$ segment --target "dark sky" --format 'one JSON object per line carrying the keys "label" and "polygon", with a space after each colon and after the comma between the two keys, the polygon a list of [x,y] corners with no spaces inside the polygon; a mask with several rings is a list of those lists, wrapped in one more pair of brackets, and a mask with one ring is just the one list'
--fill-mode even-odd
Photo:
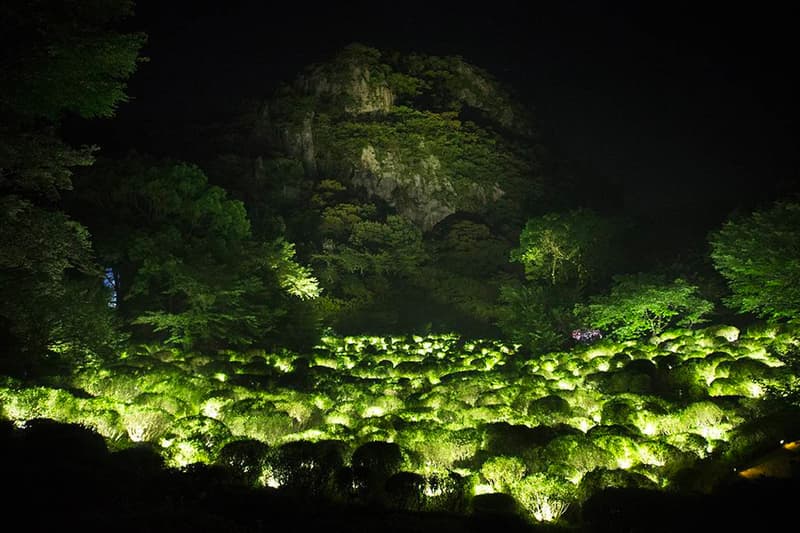
{"label": "dark sky", "polygon": [[641,214],[652,210],[653,216],[685,216],[711,223],[736,207],[749,208],[798,189],[797,120],[793,17],[788,8],[770,7],[767,2],[746,8],[733,8],[733,3],[526,1],[479,2],[476,8],[464,2],[302,2],[260,2],[140,1],[132,25],[151,36],[145,55],[150,57],[130,83],[130,93],[137,101],[122,107],[112,129],[145,139],[142,133],[197,121],[232,110],[245,97],[266,97],[279,79],[290,79],[308,63],[325,60],[346,44],[356,41],[382,48],[438,54],[458,54],[513,86],[522,98],[535,108],[546,143],[595,183],[603,183],[597,194],[608,195],[607,201]]}

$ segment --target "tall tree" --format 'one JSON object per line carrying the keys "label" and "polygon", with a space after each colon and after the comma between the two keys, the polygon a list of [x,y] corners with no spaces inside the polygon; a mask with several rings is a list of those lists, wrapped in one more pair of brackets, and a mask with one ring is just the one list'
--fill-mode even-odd
{"label": "tall tree", "polygon": [[618,230],[613,223],[589,210],[580,209],[564,213],[551,213],[530,219],[520,235],[520,247],[512,251],[511,259],[524,265],[526,276],[529,280],[546,283],[550,285],[567,284],[583,287],[607,272],[614,255],[612,244]]}
{"label": "tall tree", "polygon": [[[126,100],[125,81],[135,71],[139,51],[145,40],[144,34],[116,32],[114,23],[132,14],[133,3],[126,0],[75,0],[59,1],[37,0],[9,0],[0,6],[0,138],[0,300],[0,333],[21,352],[38,355],[55,342],[81,342],[79,338],[65,338],[79,332],[65,326],[69,318],[87,310],[73,308],[80,302],[103,302],[94,292],[101,291],[101,273],[93,262],[89,238],[85,229],[65,215],[59,208],[60,192],[71,188],[72,168],[91,165],[96,146],[71,147],[58,136],[58,127],[65,112],[87,119],[112,116],[118,104]],[[72,278],[84,288],[81,298],[66,297],[76,288],[71,283]],[[86,285],[80,281],[81,275],[95,276],[99,283]]]}
{"label": "tall tree", "polygon": [[456,328],[484,335],[494,333],[490,328],[496,318],[499,287],[511,277],[511,267],[507,260],[511,243],[492,232],[490,227],[476,220],[454,218],[450,223],[440,223],[435,232],[426,236],[426,246],[431,260],[420,271],[417,282],[424,290],[427,297],[440,305],[441,309],[434,309],[435,316],[428,317],[433,323],[449,329]]}
{"label": "tall tree", "polygon": [[321,250],[312,257],[314,267],[326,292],[320,303],[324,315],[337,328],[346,330],[354,326],[372,328],[393,328],[397,326],[398,296],[409,289],[418,270],[428,258],[422,240],[422,232],[409,221],[397,215],[380,216],[375,205],[367,203],[361,204],[340,203],[324,209],[320,226],[322,241]]}
{"label": "tall tree", "polygon": [[519,247],[511,251],[511,261],[521,263],[524,268],[526,283],[510,283],[502,287],[500,297],[503,307],[499,314],[498,326],[510,337],[529,346],[535,352],[557,349],[568,337],[568,333],[574,325],[573,307],[581,301],[586,288],[603,280],[618,259],[616,240],[620,233],[620,225],[589,210],[579,209],[562,213],[549,213],[529,220],[521,233]]}
{"label": "tall tree", "polygon": [[800,312],[800,203],[784,202],[740,218],[727,221],[720,230],[710,235],[711,255],[715,267],[727,281],[732,292],[726,303],[742,312],[750,312],[765,318],[778,319],[796,318]]}
{"label": "tall tree", "polygon": [[117,162],[105,161],[77,177],[81,190],[76,207],[94,234],[99,257],[108,270],[117,294],[118,310],[129,323],[147,326],[144,333],[163,332],[163,340],[187,348],[210,349],[258,344],[272,338],[293,307],[287,299],[307,300],[318,296],[317,284],[309,270],[294,261],[294,246],[279,237],[266,241],[254,240],[244,203],[228,198],[225,189],[210,185],[201,168],[185,163],[159,162],[145,158],[131,157]]}

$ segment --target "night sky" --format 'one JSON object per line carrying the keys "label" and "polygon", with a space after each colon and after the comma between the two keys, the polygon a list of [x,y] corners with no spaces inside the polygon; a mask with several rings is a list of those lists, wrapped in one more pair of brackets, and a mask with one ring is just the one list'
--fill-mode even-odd
{"label": "night sky", "polygon": [[731,3],[703,7],[677,2],[486,2],[470,8],[463,2],[290,2],[278,8],[271,2],[138,1],[136,17],[127,24],[150,35],[144,54],[150,59],[131,80],[129,93],[136,101],[122,106],[115,121],[103,125],[98,142],[110,149],[131,146],[158,154],[162,139],[231,115],[245,98],[266,98],[279,81],[292,79],[306,64],[326,60],[348,43],[359,42],[380,48],[440,55],[456,54],[487,70],[514,89],[521,99],[534,108],[545,145],[557,156],[568,161],[600,203],[646,217],[682,219],[684,223],[712,227],[736,208],[748,210],[798,191],[797,108],[792,53],[794,27],[789,9],[759,6],[757,11],[733,8]]}

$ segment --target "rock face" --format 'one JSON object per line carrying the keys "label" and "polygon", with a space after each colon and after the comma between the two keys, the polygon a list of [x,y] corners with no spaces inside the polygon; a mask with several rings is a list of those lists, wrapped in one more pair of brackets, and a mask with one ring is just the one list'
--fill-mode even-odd
{"label": "rock face", "polygon": [[389,152],[382,158],[377,157],[375,148],[368,143],[362,150],[360,165],[354,173],[352,183],[366,190],[370,196],[379,197],[397,209],[398,213],[407,218],[423,229],[430,229],[438,222],[455,212],[454,202],[447,202],[446,198],[453,198],[456,193],[451,182],[440,175],[441,163],[435,155],[429,154],[420,160],[421,172],[417,172],[402,163],[400,158]]}
{"label": "rock face", "polygon": [[425,231],[456,211],[479,212],[490,209],[497,200],[512,191],[516,197],[522,191],[535,192],[538,187],[537,164],[533,156],[535,140],[527,113],[513,101],[488,74],[458,58],[388,55],[362,45],[351,45],[329,62],[310,67],[291,84],[283,87],[263,108],[254,127],[256,142],[264,147],[263,153],[279,153],[302,162],[308,180],[334,179],[384,202]]}
{"label": "rock face", "polygon": [[348,64],[343,72],[330,73],[326,68],[318,67],[312,71],[311,75],[301,78],[300,84],[304,93],[311,94],[320,99],[344,95],[344,112],[353,115],[378,112],[389,112],[394,102],[394,95],[386,80],[374,82],[369,66],[361,64]]}

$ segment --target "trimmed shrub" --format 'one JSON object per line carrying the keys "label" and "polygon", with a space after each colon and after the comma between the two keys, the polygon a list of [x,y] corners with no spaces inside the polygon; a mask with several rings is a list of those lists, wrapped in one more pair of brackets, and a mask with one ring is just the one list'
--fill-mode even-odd
{"label": "trimmed shrub", "polygon": [[168,466],[181,467],[198,462],[208,464],[214,462],[220,449],[232,438],[231,432],[223,423],[214,419],[202,416],[193,416],[179,419],[173,424],[170,431],[160,440]]}
{"label": "trimmed shrub", "polygon": [[343,466],[344,444],[338,441],[295,441],[284,444],[270,453],[267,462],[267,484],[271,486],[277,486],[295,496],[300,497],[332,497],[337,484],[336,474]]}
{"label": "trimmed shrub", "polygon": [[425,498],[424,491],[426,483],[425,479],[422,475],[415,473],[403,471],[395,473],[386,480],[385,489],[388,504],[393,508],[408,511],[421,511],[424,507]]}
{"label": "trimmed shrub", "polygon": [[229,442],[222,447],[216,459],[216,464],[226,469],[232,476],[243,484],[249,486],[262,485],[265,481],[263,477],[267,464],[269,445],[256,440],[248,439]]}

